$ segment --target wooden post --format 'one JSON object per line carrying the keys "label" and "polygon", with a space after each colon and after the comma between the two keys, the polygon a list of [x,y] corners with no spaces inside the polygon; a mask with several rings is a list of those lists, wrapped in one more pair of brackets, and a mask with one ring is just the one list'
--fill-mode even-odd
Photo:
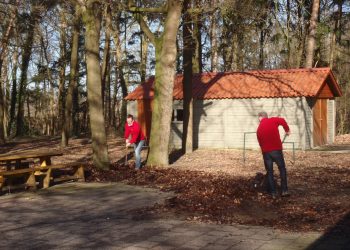
{"label": "wooden post", "polygon": [[75,177],[79,180],[77,181],[84,182],[85,182],[84,169],[83,165],[79,165],[81,166],[78,166],[74,174],[74,178]]}
{"label": "wooden post", "polygon": [[30,188],[34,190],[36,190],[36,182],[34,172],[31,172],[28,177],[27,181],[26,182],[26,187]]}
{"label": "wooden post", "polygon": [[52,172],[51,168],[48,168],[47,173],[46,171],[46,176],[44,177],[43,184],[43,188],[48,188],[50,186],[51,176],[51,170]]}

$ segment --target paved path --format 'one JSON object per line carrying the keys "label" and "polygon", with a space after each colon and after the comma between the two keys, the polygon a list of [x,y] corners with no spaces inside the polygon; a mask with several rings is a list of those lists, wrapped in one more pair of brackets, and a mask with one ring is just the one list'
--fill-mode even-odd
{"label": "paved path", "polygon": [[[111,184],[72,183],[60,185],[34,193],[25,192],[0,197],[0,249],[123,249],[236,249],[241,250],[250,249],[268,250],[277,249],[305,249],[316,241],[321,235],[317,233],[286,233],[262,227],[235,225],[216,225],[188,222],[178,219],[161,219],[143,218],[136,213],[135,209],[161,202],[172,195],[171,193],[163,193],[156,190],[119,184]],[[321,245],[317,248],[311,249],[346,249],[343,241],[338,242],[320,241]]]}

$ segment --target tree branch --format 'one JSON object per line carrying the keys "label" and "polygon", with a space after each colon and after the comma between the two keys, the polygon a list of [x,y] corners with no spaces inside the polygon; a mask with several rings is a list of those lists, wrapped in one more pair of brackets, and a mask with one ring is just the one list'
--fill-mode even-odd
{"label": "tree branch", "polygon": [[139,24],[141,29],[148,38],[149,39],[151,43],[155,44],[156,40],[156,36],[155,35],[150,29],[148,25],[143,18],[143,16],[139,13],[133,13],[133,15]]}
{"label": "tree branch", "polygon": [[[139,12],[134,12],[130,10],[130,9],[134,8],[140,10],[140,9],[144,9],[146,8],[141,8],[135,7],[135,3],[133,0],[129,0],[128,3],[128,11],[131,12],[135,19],[139,24],[141,29],[148,38],[149,39],[151,43],[155,44],[156,40],[156,36],[155,35],[150,29],[148,25],[144,19],[142,14]],[[157,8],[150,8],[153,9],[159,9]],[[164,7],[165,6],[161,7],[164,8]]]}
{"label": "tree branch", "polygon": [[156,8],[148,8],[136,7],[132,6],[134,7],[129,7],[128,10],[129,12],[136,13],[166,13],[167,11],[167,10],[166,6],[164,6]]}

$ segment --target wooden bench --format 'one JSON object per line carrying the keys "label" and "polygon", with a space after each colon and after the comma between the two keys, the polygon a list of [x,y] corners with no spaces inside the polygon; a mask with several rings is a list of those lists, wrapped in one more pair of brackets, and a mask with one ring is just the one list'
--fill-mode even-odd
{"label": "wooden bench", "polygon": [[[42,182],[42,187],[47,189],[50,185],[52,181],[55,182],[65,181],[68,180],[85,181],[84,168],[85,163],[81,162],[73,162],[71,163],[60,164],[54,165],[50,165],[41,167],[37,167],[33,170],[35,170],[35,176],[41,176],[43,177]],[[62,170],[64,169],[73,169],[73,175],[71,176],[63,176],[56,178],[54,178],[53,173],[54,170]]]}
{"label": "wooden bench", "polygon": [[12,178],[23,176],[25,179],[25,187],[30,188],[36,189],[36,182],[34,174],[34,169],[30,168],[26,168],[24,169],[19,169],[15,170],[5,171],[0,172],[0,191],[2,192],[3,187],[6,185],[10,188],[12,185]]}
{"label": "wooden bench", "polygon": [[8,171],[18,169],[22,169],[29,168],[32,164],[32,166],[34,165],[34,161],[30,161],[28,160],[26,161],[19,161],[7,163],[0,163],[0,170],[4,171]]}

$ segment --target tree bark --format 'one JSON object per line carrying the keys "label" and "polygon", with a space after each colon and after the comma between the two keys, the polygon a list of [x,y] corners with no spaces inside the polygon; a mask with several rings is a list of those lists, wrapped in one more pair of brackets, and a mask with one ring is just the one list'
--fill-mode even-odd
{"label": "tree bark", "polygon": [[101,23],[101,17],[100,4],[95,0],[88,0],[84,9],[83,19],[85,26],[85,47],[86,53],[87,75],[87,84],[88,98],[90,122],[92,139],[93,159],[95,166],[102,169],[109,169],[109,164],[108,151],[106,133],[102,101],[102,81],[99,56],[99,46]]}
{"label": "tree bark", "polygon": [[309,29],[308,36],[306,51],[305,67],[308,68],[312,68],[313,66],[314,55],[315,51],[316,43],[316,35],[317,23],[320,5],[320,0],[313,0],[312,12],[311,13]]}
{"label": "tree bark", "polygon": [[102,101],[103,107],[105,106],[106,88],[106,82],[108,69],[110,58],[110,49],[111,29],[111,10],[109,4],[106,5],[105,16],[105,41],[103,54],[102,67]]}
{"label": "tree bark", "polygon": [[10,116],[9,121],[8,134],[11,134],[14,121],[15,117],[16,110],[17,96],[17,78],[18,62],[19,52],[18,54],[18,49],[15,49],[13,57],[14,60],[13,65],[11,76],[12,76],[12,87],[11,92],[10,111]]}
{"label": "tree bark", "polygon": [[[196,73],[202,73],[203,69],[202,54],[202,26],[201,15],[199,14],[195,14],[193,18],[194,23],[193,28],[193,36],[195,43],[195,52],[193,56],[193,72]],[[196,7],[200,7],[200,1],[196,0]]]}
{"label": "tree bark", "polygon": [[192,22],[191,15],[187,11],[190,7],[190,0],[185,0],[183,6],[183,33],[182,31],[183,39],[183,103],[184,119],[183,123],[182,146],[182,150],[184,154],[193,152],[193,96],[192,91],[193,85],[192,81],[193,75],[193,65],[192,60],[194,53],[193,49],[195,45],[194,40],[192,36]]}
{"label": "tree bark", "polygon": [[144,83],[146,80],[147,59],[148,49],[148,42],[146,38],[145,38],[143,34],[141,34],[140,39],[141,37],[141,42],[140,46],[141,50],[140,57],[141,55],[140,70],[140,75],[141,83]]}
{"label": "tree bark", "polygon": [[19,85],[18,102],[17,122],[16,129],[16,136],[20,136],[24,134],[24,110],[25,94],[27,86],[27,75],[29,63],[31,55],[34,38],[34,34],[35,28],[40,18],[40,8],[37,4],[36,0],[31,7],[32,11],[29,20],[29,27],[28,27],[26,40],[24,46],[22,50],[22,55],[21,72]]}
{"label": "tree bark", "polygon": [[176,47],[176,39],[182,10],[181,1],[175,0],[169,0],[167,16],[164,25],[164,30],[161,38],[156,40],[155,44],[156,56],[156,70],[154,92],[153,107],[151,131],[150,148],[147,164],[153,166],[167,166],[169,163],[169,149],[170,129],[173,104],[173,92],[175,72],[175,68],[177,52]]}
{"label": "tree bark", "polygon": [[[43,55],[46,62],[46,74],[49,82],[48,86],[49,98],[49,109],[47,123],[48,121],[48,128],[47,135],[53,136],[55,133],[55,109],[54,105],[55,101],[54,84],[54,80],[52,76],[52,73],[50,69],[50,61],[48,49],[48,38],[46,35],[45,39],[41,33],[41,46],[43,51]],[[47,34],[47,30],[46,33]]]}
{"label": "tree bark", "polygon": [[17,0],[14,8],[11,14],[9,22],[7,27],[2,37],[0,47],[0,143],[6,142],[5,141],[5,135],[7,131],[5,131],[5,117],[6,107],[4,91],[5,89],[5,81],[2,72],[3,68],[3,64],[5,56],[7,55],[8,43],[13,32],[11,32],[14,26],[16,19],[18,7],[17,8],[18,2]]}
{"label": "tree bark", "polygon": [[330,55],[329,64],[330,68],[333,68],[334,67],[335,59],[337,56],[336,49],[337,51],[337,45],[340,41],[341,32],[341,24],[342,14],[343,0],[341,0],[337,2],[337,6],[338,10],[337,11],[337,15],[335,16],[334,25],[334,29],[332,33],[331,44],[330,51]]}
{"label": "tree bark", "polygon": [[[113,40],[116,48],[115,49],[115,60],[116,58],[115,67],[115,73],[116,77],[115,92],[118,87],[118,81],[122,91],[122,103],[120,111],[120,117],[118,117],[119,121],[116,125],[116,131],[117,129],[120,134],[123,134],[124,126],[123,127],[125,120],[126,122],[127,110],[127,103],[125,99],[124,99],[128,94],[127,82],[126,82],[123,74],[122,55],[121,44],[119,36],[120,28],[119,30],[120,20],[120,14],[118,14],[117,23],[116,21],[115,27],[113,30]],[[115,94],[116,96],[116,91]],[[115,102],[116,104],[116,99]]]}
{"label": "tree bark", "polygon": [[[4,87],[5,79],[4,79],[6,74],[2,74],[0,78],[0,144],[4,143],[5,141],[5,132],[4,128],[5,114],[5,102]],[[0,69],[1,71],[2,66],[0,65],[1,68]]]}
{"label": "tree bark", "polygon": [[[210,37],[211,41],[211,71],[213,72],[217,72],[218,70],[218,50],[217,31],[217,21],[218,23],[217,16],[217,12],[214,12],[212,16],[211,17]],[[217,0],[212,0],[211,2],[212,6],[216,6],[217,4]]]}
{"label": "tree bark", "polygon": [[264,47],[265,41],[265,35],[264,24],[262,23],[259,28],[260,28],[259,46],[259,69],[264,69],[265,63]]}
{"label": "tree bark", "polygon": [[59,86],[58,107],[58,115],[59,119],[58,130],[62,130],[64,123],[64,111],[65,107],[64,103],[65,99],[65,91],[66,69],[66,53],[67,55],[66,46],[67,43],[66,38],[66,31],[67,27],[65,10],[63,9],[61,14],[61,18],[60,37],[60,61],[59,82]]}
{"label": "tree bark", "polygon": [[79,57],[78,53],[79,47],[79,37],[81,21],[81,15],[79,5],[75,5],[75,9],[73,26],[72,43],[71,47],[70,70],[69,83],[68,87],[65,101],[64,118],[64,122],[62,128],[62,138],[61,143],[62,147],[68,146],[69,140],[72,133],[73,121],[72,113],[74,94],[76,88],[77,90],[78,66],[78,61]]}

